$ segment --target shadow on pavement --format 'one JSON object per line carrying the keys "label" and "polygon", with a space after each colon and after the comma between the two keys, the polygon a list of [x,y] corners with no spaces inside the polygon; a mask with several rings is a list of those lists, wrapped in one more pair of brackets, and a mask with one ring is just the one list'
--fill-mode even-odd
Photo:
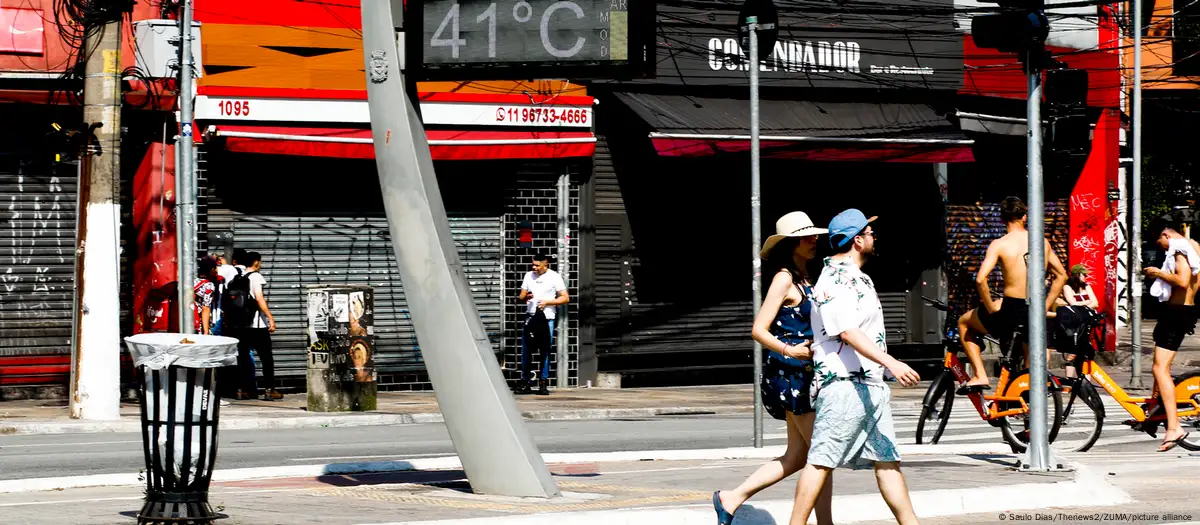
{"label": "shadow on pavement", "polygon": [[457,488],[451,485],[461,482],[467,492],[471,491],[468,484],[467,486],[465,473],[461,470],[447,470],[443,471],[413,471],[370,474],[339,474],[318,476],[316,480],[323,484],[340,487],[350,487],[395,484],[416,484],[436,486],[440,488]]}

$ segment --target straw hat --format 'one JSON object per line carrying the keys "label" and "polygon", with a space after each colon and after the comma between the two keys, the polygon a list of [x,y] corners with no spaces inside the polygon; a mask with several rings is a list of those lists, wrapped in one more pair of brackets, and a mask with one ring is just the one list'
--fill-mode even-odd
{"label": "straw hat", "polygon": [[810,218],[803,212],[796,211],[785,215],[776,221],[776,234],[769,237],[765,242],[760,252],[760,257],[767,258],[775,245],[785,238],[802,237],[826,234],[828,230],[815,227]]}

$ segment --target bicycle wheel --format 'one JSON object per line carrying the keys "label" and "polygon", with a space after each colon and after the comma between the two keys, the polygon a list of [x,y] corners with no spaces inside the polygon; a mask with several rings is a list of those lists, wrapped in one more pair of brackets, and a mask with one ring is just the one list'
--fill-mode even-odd
{"label": "bicycle wheel", "polygon": [[[1012,448],[1014,453],[1022,453],[1026,451],[1030,432],[1030,417],[1028,413],[1001,419],[1000,427],[1004,439]],[[1047,405],[1046,421],[1048,427],[1048,442],[1054,443],[1061,425],[1062,403],[1061,391],[1047,388]],[[1022,370],[1010,384],[1003,395],[1007,397],[1014,397],[1019,396],[1029,405],[1029,370]],[[1011,402],[999,403],[1001,411],[1019,407],[1019,403]],[[1020,423],[1020,430],[1013,431],[1013,421]]]}
{"label": "bicycle wheel", "polygon": [[1051,446],[1056,452],[1083,452],[1089,450],[1099,438],[1102,432],[1105,413],[1103,401],[1093,385],[1084,378],[1060,379],[1063,383],[1071,385],[1071,391],[1063,408],[1059,431]]}
{"label": "bicycle wheel", "polygon": [[[1177,402],[1184,401],[1189,402],[1193,400],[1200,402],[1200,371],[1194,371],[1176,376],[1175,381]],[[1183,430],[1189,433],[1188,439],[1180,440],[1180,447],[1190,451],[1200,451],[1200,416],[1188,416],[1180,418],[1180,423]]]}
{"label": "bicycle wheel", "polygon": [[[944,371],[931,385],[925,396],[921,413],[916,426],[915,435],[916,444],[937,444],[945,429],[949,420],[955,396],[953,379],[950,373]],[[936,425],[931,425],[927,433],[926,422],[937,420]]]}

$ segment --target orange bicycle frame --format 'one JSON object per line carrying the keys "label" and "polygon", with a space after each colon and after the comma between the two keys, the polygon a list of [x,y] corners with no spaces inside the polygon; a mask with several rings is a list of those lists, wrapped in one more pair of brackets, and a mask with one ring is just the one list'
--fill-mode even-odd
{"label": "orange bicycle frame", "polygon": [[[1014,397],[997,395],[984,396],[979,393],[972,392],[967,395],[983,420],[991,420],[1029,413],[1029,407],[1019,395]],[[957,357],[957,352],[946,352],[943,366],[953,372],[959,384],[964,384],[969,378],[962,363]],[[997,393],[1007,389],[1011,378],[1009,368],[1002,368],[996,388]],[[997,411],[996,402],[1010,402],[1019,404],[1019,408]],[[991,402],[985,407],[984,402],[985,400]],[[1023,386],[1028,389],[1028,384]]]}

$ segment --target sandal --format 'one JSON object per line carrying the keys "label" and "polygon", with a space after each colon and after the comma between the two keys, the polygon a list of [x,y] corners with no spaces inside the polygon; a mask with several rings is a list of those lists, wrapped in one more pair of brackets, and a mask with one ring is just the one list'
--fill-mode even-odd
{"label": "sandal", "polygon": [[725,510],[720,500],[719,494],[720,490],[713,493],[713,504],[718,520],[718,525],[731,525],[733,521],[733,515]]}
{"label": "sandal", "polygon": [[968,395],[974,393],[981,393],[991,388],[990,384],[988,385],[964,385],[956,390],[956,394],[961,396]]}
{"label": "sandal", "polygon": [[[1177,438],[1172,440],[1166,440],[1160,445],[1159,452],[1165,452],[1169,451],[1179,445],[1181,441],[1185,440],[1189,437],[1190,433],[1186,432]],[[1164,446],[1167,448],[1162,448]]]}

